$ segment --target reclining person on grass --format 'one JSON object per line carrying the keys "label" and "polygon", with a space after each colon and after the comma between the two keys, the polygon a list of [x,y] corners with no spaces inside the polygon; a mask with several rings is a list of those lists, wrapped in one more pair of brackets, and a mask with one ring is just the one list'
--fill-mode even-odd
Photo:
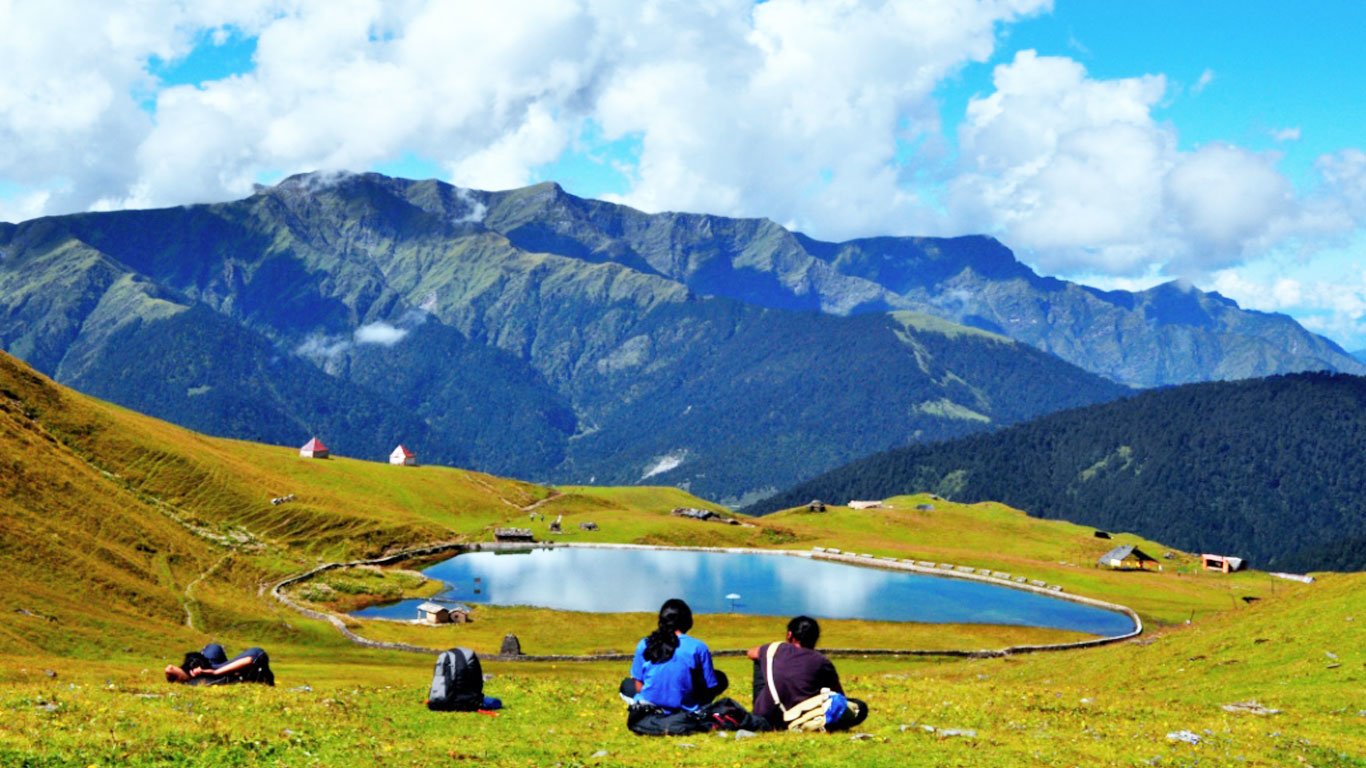
{"label": "reclining person on grass", "polygon": [[227,658],[225,650],[220,644],[210,643],[199,652],[188,652],[180,666],[168,665],[164,671],[167,682],[197,685],[215,685],[248,682],[254,682],[274,686],[274,675],[270,668],[268,656],[264,650],[258,647],[249,648],[231,659]]}
{"label": "reclining person on grass", "polygon": [[821,632],[817,620],[806,616],[798,616],[789,622],[785,641],[772,643],[749,649],[746,654],[754,663],[754,714],[764,719],[776,729],[827,731],[844,730],[858,725],[867,717],[868,707],[863,701],[846,697],[833,663],[815,649]]}

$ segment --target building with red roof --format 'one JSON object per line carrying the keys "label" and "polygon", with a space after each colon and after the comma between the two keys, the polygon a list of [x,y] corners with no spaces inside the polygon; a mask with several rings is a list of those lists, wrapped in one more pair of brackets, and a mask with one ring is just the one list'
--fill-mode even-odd
{"label": "building with red roof", "polygon": [[416,466],[417,464],[416,454],[406,448],[400,443],[391,453],[389,457],[389,463],[393,465]]}
{"label": "building with red roof", "polygon": [[299,455],[305,458],[327,459],[331,453],[318,437],[312,437],[305,445],[300,448]]}

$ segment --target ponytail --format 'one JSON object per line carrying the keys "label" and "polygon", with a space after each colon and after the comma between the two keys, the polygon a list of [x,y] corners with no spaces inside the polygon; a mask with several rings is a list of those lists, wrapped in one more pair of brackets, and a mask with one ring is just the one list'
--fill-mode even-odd
{"label": "ponytail", "polygon": [[657,630],[647,637],[644,658],[651,663],[663,663],[672,659],[679,644],[677,633],[685,633],[691,629],[693,622],[692,611],[682,599],[673,598],[666,601],[660,609]]}

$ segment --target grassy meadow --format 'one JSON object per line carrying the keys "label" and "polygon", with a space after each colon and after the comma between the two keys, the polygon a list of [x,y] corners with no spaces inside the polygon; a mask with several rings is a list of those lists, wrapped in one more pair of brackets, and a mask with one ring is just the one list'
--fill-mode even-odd
{"label": "grassy meadow", "polygon": [[[922,496],[892,499],[890,510],[789,511],[735,527],[671,517],[673,506],[710,506],[674,488],[552,488],[448,468],[403,468],[346,459],[303,461],[290,449],[205,437],[69,392],[0,353],[0,565],[9,582],[0,597],[0,766],[136,765],[639,765],[1366,765],[1366,660],[1359,626],[1366,621],[1366,574],[1323,574],[1313,586],[1280,581],[1254,571],[1228,576],[1199,572],[1190,556],[1122,532],[1102,541],[1088,528],[1034,519],[998,504],[956,505]],[[814,546],[990,568],[1063,586],[1066,591],[1122,603],[1141,613],[1149,630],[1135,641],[1091,650],[981,660],[843,655],[835,659],[850,694],[866,699],[874,712],[858,734],[642,739],[629,734],[615,689],[626,663],[486,663],[487,691],[508,704],[497,716],[428,713],[422,706],[432,657],[356,647],[325,622],[303,617],[269,598],[271,584],[324,562],[366,558],[421,544],[490,540],[495,526],[530,526],[544,539],[555,517],[563,516],[563,540],[806,549]],[[516,632],[528,654],[628,650],[653,622],[646,614],[597,615],[480,606],[471,625],[428,627],[381,621],[350,622],[364,636],[437,647],[461,644],[491,654],[506,632]],[[826,647],[868,647],[977,648],[1073,638],[1073,634],[1023,628],[828,622]],[[210,640],[269,649],[279,685],[196,689],[165,684],[160,667]],[[703,615],[693,632],[718,650],[733,650],[777,637],[781,619]],[[1117,573],[1094,568],[1095,557],[1118,543],[1136,543],[1162,561],[1161,573]],[[343,589],[347,600],[396,588],[420,595],[423,585],[397,571],[371,572],[365,583]],[[718,659],[740,701],[749,699],[750,663],[730,655]],[[1250,700],[1281,712],[1261,715],[1221,707]],[[1167,738],[1189,730],[1197,744]]]}

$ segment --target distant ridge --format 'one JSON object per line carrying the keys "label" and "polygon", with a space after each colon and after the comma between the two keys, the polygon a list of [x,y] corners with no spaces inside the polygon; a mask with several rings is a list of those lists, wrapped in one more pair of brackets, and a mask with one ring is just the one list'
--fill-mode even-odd
{"label": "distant ridge", "polygon": [[1133,531],[1190,551],[1243,556],[1263,570],[1366,570],[1366,474],[1361,472],[1361,457],[1366,454],[1366,378],[1318,372],[1235,382],[1196,384],[1139,394],[1122,400],[1056,414],[990,434],[884,452],[838,469],[747,508],[754,514],[800,505],[815,497],[830,503],[929,490],[958,501],[998,500],[1038,517],[1063,519],[1108,530]]}
{"label": "distant ridge", "polygon": [[492,194],[369,174],[308,174],[231,203],[55,217],[26,222],[0,233],[0,345],[67,385],[202,432],[296,447],[317,434],[338,454],[382,460],[398,442],[414,448],[425,460],[539,481],[676,486],[737,505],[869,453],[919,440],[942,439],[1119,396],[1127,389],[1006,337],[907,311],[831,314],[820,304],[776,308],[762,301],[787,285],[804,259],[811,281],[852,282],[802,256],[788,266],[786,245],[796,238],[770,222],[687,215],[650,216],[618,206],[573,198],[552,183]]}

